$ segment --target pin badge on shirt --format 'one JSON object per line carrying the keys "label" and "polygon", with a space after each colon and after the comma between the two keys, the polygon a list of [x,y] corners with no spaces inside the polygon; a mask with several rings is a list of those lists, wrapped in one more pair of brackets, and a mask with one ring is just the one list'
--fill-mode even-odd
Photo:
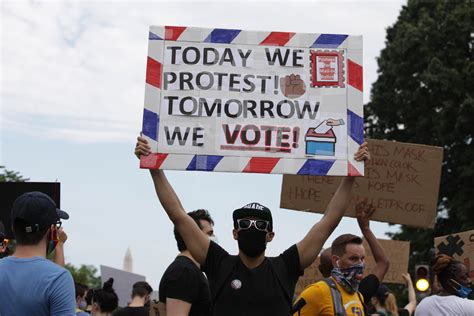
{"label": "pin badge on shirt", "polygon": [[231,288],[235,290],[237,290],[241,288],[242,286],[242,282],[240,280],[236,279],[235,279],[231,281]]}

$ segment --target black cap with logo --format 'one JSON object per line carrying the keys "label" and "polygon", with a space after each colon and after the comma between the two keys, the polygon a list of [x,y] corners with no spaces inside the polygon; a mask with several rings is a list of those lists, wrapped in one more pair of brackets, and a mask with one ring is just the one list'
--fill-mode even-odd
{"label": "black cap with logo", "polygon": [[269,221],[270,222],[270,226],[272,229],[273,225],[273,224],[271,212],[269,208],[259,203],[255,202],[246,205],[240,208],[235,210],[233,213],[233,220],[235,224],[237,220],[237,219],[241,219],[247,217],[256,217],[260,219]]}
{"label": "black cap with logo", "polygon": [[12,223],[17,219],[21,219],[29,225],[25,227],[26,232],[35,232],[48,227],[61,219],[68,219],[69,215],[65,212],[57,208],[55,202],[47,195],[41,192],[36,191],[32,192],[28,192],[21,195],[15,200],[12,207],[11,217]]}

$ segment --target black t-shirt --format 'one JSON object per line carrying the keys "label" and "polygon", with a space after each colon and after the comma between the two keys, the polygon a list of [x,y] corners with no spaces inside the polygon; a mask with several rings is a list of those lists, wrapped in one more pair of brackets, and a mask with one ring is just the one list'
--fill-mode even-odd
{"label": "black t-shirt", "polygon": [[119,310],[113,313],[113,316],[149,316],[149,307],[130,307],[130,306]]}
{"label": "black t-shirt", "polygon": [[184,256],[178,256],[167,269],[161,279],[159,287],[159,300],[164,303],[166,303],[166,298],[171,298],[181,300],[192,304],[189,316],[207,316],[211,315],[211,295],[208,282],[205,276],[192,260]]}
{"label": "black t-shirt", "polygon": [[299,254],[295,244],[277,257],[266,257],[262,264],[253,269],[248,269],[242,262],[238,256],[232,256],[215,243],[211,241],[205,263],[203,267],[208,277],[213,300],[213,315],[220,316],[237,316],[266,315],[277,316],[281,315],[290,316],[291,302],[298,277],[303,274],[300,267]]}
{"label": "black t-shirt", "polygon": [[364,303],[365,305],[369,305],[370,301],[372,297],[376,292],[379,286],[380,286],[380,282],[377,277],[373,274],[369,274],[369,275],[362,279],[359,285],[358,291],[363,295]]}

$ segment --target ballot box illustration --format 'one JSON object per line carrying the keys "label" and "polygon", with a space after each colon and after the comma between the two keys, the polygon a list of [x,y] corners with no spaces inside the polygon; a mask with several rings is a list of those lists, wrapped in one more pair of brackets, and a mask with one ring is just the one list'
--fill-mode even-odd
{"label": "ballot box illustration", "polygon": [[306,155],[318,155],[333,156],[335,155],[335,151],[336,137],[332,128],[328,129],[325,133],[318,133],[315,128],[309,128],[305,136],[306,148]]}

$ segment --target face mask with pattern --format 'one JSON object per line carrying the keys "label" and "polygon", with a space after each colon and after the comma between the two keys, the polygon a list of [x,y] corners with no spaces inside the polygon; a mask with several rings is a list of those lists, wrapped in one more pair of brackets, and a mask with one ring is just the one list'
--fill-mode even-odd
{"label": "face mask with pattern", "polygon": [[340,268],[338,263],[340,262],[336,261],[337,267],[334,267],[330,275],[336,280],[336,282],[340,285],[349,293],[351,294],[355,293],[358,289],[360,282],[362,278],[365,266],[363,263],[356,264],[345,268]]}

